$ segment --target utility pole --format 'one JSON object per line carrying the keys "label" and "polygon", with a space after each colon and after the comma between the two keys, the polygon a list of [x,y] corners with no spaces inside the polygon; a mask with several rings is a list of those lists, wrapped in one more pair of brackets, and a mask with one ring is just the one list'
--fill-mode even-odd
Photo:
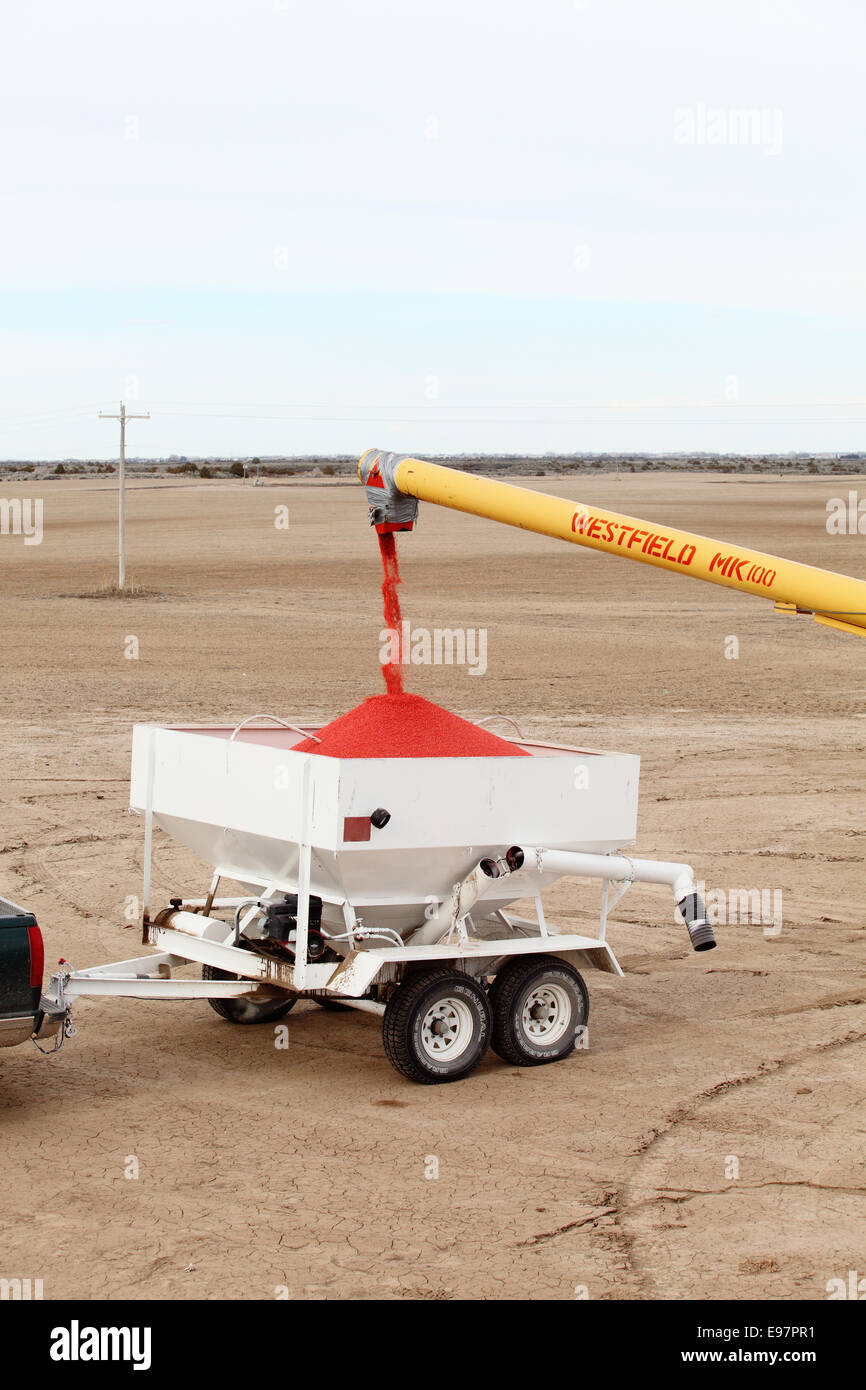
{"label": "utility pole", "polygon": [[118,415],[113,415],[100,412],[99,418],[120,420],[120,447],[119,452],[118,491],[118,587],[123,590],[126,580],[125,527],[125,432],[127,419],[150,419],[150,414],[128,414],[121,400]]}

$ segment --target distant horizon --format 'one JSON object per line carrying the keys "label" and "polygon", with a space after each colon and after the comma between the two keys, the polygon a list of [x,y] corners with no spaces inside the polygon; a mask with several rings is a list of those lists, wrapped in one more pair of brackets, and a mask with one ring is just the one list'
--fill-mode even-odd
{"label": "distant horizon", "polygon": [[[637,449],[630,451],[593,451],[529,453],[525,452],[506,453],[477,451],[415,454],[433,461],[524,462],[538,464],[549,462],[579,462],[585,460],[655,461],[692,459],[749,461],[798,459],[866,461],[866,449],[859,451],[806,450],[778,452],[766,451],[739,452],[735,451],[681,450],[658,451]],[[166,455],[126,455],[126,465],[170,465],[187,463],[240,463],[248,466],[255,462],[270,465],[282,463],[291,464],[339,463],[354,466],[361,455],[348,453],[256,454],[226,454],[210,452]],[[39,457],[12,456],[0,459],[0,468],[22,466],[50,466],[59,463],[94,467],[117,464],[117,454],[99,458],[90,455]]]}

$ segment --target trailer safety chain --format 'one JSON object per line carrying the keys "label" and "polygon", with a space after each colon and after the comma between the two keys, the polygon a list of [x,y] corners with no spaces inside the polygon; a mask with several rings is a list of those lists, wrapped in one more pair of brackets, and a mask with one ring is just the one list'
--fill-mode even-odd
{"label": "trailer safety chain", "polygon": [[67,1008],[61,1023],[60,1028],[55,1036],[53,1048],[43,1048],[33,1034],[30,1039],[41,1054],[48,1056],[54,1055],[60,1051],[67,1036],[74,1037],[77,1031],[72,1019],[71,1008]]}

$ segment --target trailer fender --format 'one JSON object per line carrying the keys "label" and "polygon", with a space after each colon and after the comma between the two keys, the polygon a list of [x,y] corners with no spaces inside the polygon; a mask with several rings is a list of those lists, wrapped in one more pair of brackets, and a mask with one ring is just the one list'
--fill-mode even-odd
{"label": "trailer fender", "polygon": [[586,968],[593,968],[622,977],[624,973],[613,951],[606,942],[596,947],[582,950],[566,950],[558,951],[552,943],[549,949],[549,953],[558,956],[571,964],[577,969]]}

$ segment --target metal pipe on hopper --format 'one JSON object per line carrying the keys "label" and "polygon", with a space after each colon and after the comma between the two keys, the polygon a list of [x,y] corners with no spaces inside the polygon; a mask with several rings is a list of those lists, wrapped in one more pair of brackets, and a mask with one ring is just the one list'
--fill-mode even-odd
{"label": "metal pipe on hopper", "polygon": [[233,928],[223,920],[209,917],[199,913],[178,909],[168,908],[159,913],[152,924],[156,927],[169,928],[193,937],[225,943],[229,937],[234,935]]}
{"label": "metal pipe on hopper", "polygon": [[540,872],[546,871],[563,875],[586,876],[622,882],[642,882],[668,885],[673,892],[676,904],[686,924],[693,947],[697,952],[715,948],[716,943],[712,929],[707,919],[704,906],[696,887],[693,870],[689,865],[681,863],[638,859],[623,855],[604,855],[558,850],[524,848],[523,853],[527,863],[535,862]]}
{"label": "metal pipe on hopper", "polygon": [[699,952],[714,949],[717,944],[690,866],[682,863],[638,859],[623,855],[606,855],[530,847],[513,846],[500,860],[483,859],[462,882],[455,885],[449,897],[439,908],[407,941],[407,945],[435,944],[448,935],[472,910],[493,880],[518,871],[525,865],[538,874],[545,872],[562,876],[589,877],[616,882],[641,882],[665,885],[670,888],[688,930],[692,947]]}
{"label": "metal pipe on hopper", "polygon": [[358,473],[366,488],[372,523],[380,530],[411,530],[417,516],[418,499],[562,540],[775,601],[777,612],[813,614],[816,622],[861,635],[866,634],[866,582],[857,579],[597,507],[579,503],[417,459],[370,449],[359,460]]}
{"label": "metal pipe on hopper", "polygon": [[523,852],[515,845],[500,859],[485,858],[459,883],[454,885],[450,895],[430,918],[408,938],[407,945],[436,944],[465,918],[479,899],[483,896],[492,881],[517,871],[524,862]]}

